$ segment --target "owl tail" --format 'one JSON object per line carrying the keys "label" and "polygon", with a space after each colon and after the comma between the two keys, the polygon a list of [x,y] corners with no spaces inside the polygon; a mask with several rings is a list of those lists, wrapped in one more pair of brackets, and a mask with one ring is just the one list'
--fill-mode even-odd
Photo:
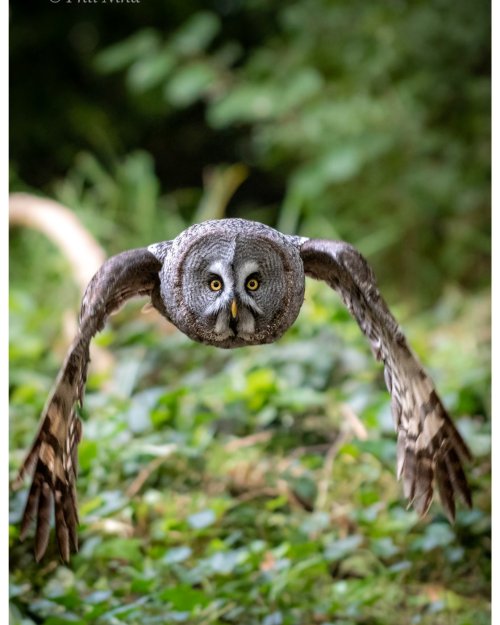
{"label": "owl tail", "polygon": [[21,524],[20,539],[24,540],[33,521],[36,520],[35,548],[35,557],[38,562],[45,552],[49,539],[51,510],[54,505],[56,534],[60,554],[64,561],[69,561],[70,551],[78,551],[77,531],[78,519],[75,484],[77,475],[77,447],[81,437],[81,422],[75,411],[75,405],[77,401],[81,404],[83,400],[83,391],[89,359],[88,352],[88,343],[80,334],[69,352],[65,362],[59,374],[53,391],[42,414],[39,431],[12,487],[19,488],[27,475],[34,474]]}

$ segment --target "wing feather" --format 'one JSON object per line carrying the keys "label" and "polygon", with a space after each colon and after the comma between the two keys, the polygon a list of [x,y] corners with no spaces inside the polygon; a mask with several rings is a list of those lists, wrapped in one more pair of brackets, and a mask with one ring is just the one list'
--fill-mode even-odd
{"label": "wing feather", "polygon": [[433,498],[433,483],[436,482],[443,507],[451,521],[455,516],[455,498],[457,494],[469,508],[472,504],[470,491],[461,462],[471,458],[470,451],[446,411],[430,379],[415,356],[411,351],[402,332],[378,290],[373,272],[361,254],[352,246],[343,242],[310,239],[303,242],[300,249],[306,275],[326,282],[339,293],[344,303],[370,342],[375,358],[384,362],[384,379],[391,398],[392,413],[397,436],[397,477],[403,481],[404,494],[420,515],[424,515],[428,510]]}
{"label": "wing feather", "polygon": [[21,524],[21,539],[25,538],[32,523],[36,520],[35,545],[35,556],[37,561],[43,557],[49,541],[51,509],[54,509],[57,542],[62,559],[68,562],[71,552],[78,549],[77,527],[78,519],[76,492],[77,464],[77,450],[81,435],[81,423],[75,409],[77,404],[82,405],[89,361],[89,348],[92,337],[103,328],[108,316],[130,298],[135,296],[150,295],[154,304],[160,302],[158,273],[162,265],[156,256],[143,247],[122,253],[109,259],[92,278],[83,297],[79,321],[79,331],[68,353],[42,415],[38,433],[13,486],[19,487],[27,475],[34,474]]}

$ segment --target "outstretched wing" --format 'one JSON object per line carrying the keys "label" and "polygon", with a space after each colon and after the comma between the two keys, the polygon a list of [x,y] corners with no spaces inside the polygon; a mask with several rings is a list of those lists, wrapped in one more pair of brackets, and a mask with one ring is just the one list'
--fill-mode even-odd
{"label": "outstretched wing", "polygon": [[77,474],[77,447],[81,437],[81,423],[75,411],[77,402],[82,406],[88,365],[90,360],[89,347],[92,337],[103,328],[107,317],[128,299],[135,296],[150,295],[155,305],[160,303],[158,274],[162,263],[144,247],[119,254],[106,261],[90,282],[83,297],[79,322],[79,330],[56,380],[55,386],[42,414],[39,431],[18,475],[14,487],[19,487],[27,474],[34,473],[21,525],[21,540],[25,537],[32,522],[36,519],[35,556],[38,562],[46,551],[49,537],[51,509],[54,501],[56,536],[61,558],[68,562],[71,551],[77,551],[78,546],[77,533],[78,517],[75,485]]}
{"label": "outstretched wing", "polygon": [[442,504],[451,522],[455,516],[455,497],[457,493],[467,506],[471,507],[471,496],[461,461],[471,458],[470,451],[452,422],[436,392],[433,383],[411,351],[401,330],[378,291],[374,274],[366,261],[355,248],[344,242],[311,239],[305,241],[300,249],[306,275],[325,281],[340,294],[343,301],[370,342],[376,359],[383,361],[385,381],[392,398],[392,412],[397,433],[397,476],[403,479],[404,493],[419,514],[425,515],[432,501],[434,480],[436,481]]}

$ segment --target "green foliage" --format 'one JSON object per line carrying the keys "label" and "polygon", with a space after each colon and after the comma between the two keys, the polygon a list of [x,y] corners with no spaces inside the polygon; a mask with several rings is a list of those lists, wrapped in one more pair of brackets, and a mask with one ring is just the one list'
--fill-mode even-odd
{"label": "green foliage", "polygon": [[[11,496],[11,594],[13,623],[175,623],[395,623],[488,623],[490,569],[489,418],[473,386],[456,393],[473,361],[478,388],[489,388],[488,358],[479,359],[476,346],[464,339],[473,309],[477,328],[488,328],[485,298],[463,304],[453,327],[442,326],[430,332],[432,319],[416,319],[414,342],[424,354],[433,351],[433,361],[452,358],[457,368],[449,376],[442,370],[438,384],[477,458],[468,470],[474,491],[475,509],[459,512],[455,526],[449,526],[437,504],[426,521],[419,521],[414,512],[405,510],[401,489],[394,476],[395,444],[388,399],[380,373],[355,325],[319,283],[310,283],[304,310],[289,335],[276,344],[226,352],[194,344],[178,333],[171,334],[135,319],[137,307],[128,306],[105,332],[105,345],[112,338],[117,361],[103,387],[102,375],[90,374],[84,410],[84,439],[80,448],[79,500],[81,549],[68,566],[61,565],[53,544],[41,565],[34,564],[30,538],[25,545],[18,542],[18,524],[26,492]],[[39,348],[36,372],[29,351],[12,350],[11,469],[13,477],[33,434],[33,427],[57,367],[55,356]],[[12,345],[23,344],[31,328],[43,327],[46,315],[34,306],[19,308],[11,334]],[[349,405],[366,425],[368,440],[358,439],[359,427],[345,416],[344,405]],[[327,452],[336,447],[335,462],[328,471]]]}

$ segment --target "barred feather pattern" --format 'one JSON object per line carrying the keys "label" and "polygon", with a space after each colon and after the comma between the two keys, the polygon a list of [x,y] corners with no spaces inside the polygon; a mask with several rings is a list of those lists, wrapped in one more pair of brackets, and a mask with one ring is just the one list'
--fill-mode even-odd
{"label": "barred feather pattern", "polygon": [[471,459],[470,451],[450,418],[437,394],[432,381],[408,346],[406,339],[378,290],[373,272],[366,261],[356,249],[347,243],[314,239],[308,239],[301,245],[301,254],[306,275],[326,282],[337,292],[365,335],[369,339],[375,359],[383,361],[385,382],[392,399],[391,406],[397,438],[397,477],[403,481],[404,495],[420,515],[425,515],[431,504],[435,482],[445,513],[452,522],[455,517],[455,501],[457,494],[468,507],[472,506],[471,494],[461,462]]}
{"label": "barred feather pattern", "polygon": [[32,523],[36,521],[35,542],[35,557],[38,562],[46,551],[49,542],[51,514],[53,508],[57,543],[61,557],[66,563],[70,558],[70,553],[78,551],[78,538],[77,534],[78,518],[76,491],[77,467],[77,451],[82,431],[81,422],[76,412],[77,404],[82,407],[88,366],[90,361],[89,348],[92,337],[103,328],[109,314],[116,310],[128,299],[135,296],[150,295],[154,304],[160,300],[158,273],[162,265],[146,248],[141,248],[122,253],[109,259],[95,275],[89,284],[84,295],[81,308],[78,334],[70,348],[42,415],[38,433],[17,477],[14,487],[20,487],[27,475],[34,474],[21,523],[21,539],[25,539]]}

